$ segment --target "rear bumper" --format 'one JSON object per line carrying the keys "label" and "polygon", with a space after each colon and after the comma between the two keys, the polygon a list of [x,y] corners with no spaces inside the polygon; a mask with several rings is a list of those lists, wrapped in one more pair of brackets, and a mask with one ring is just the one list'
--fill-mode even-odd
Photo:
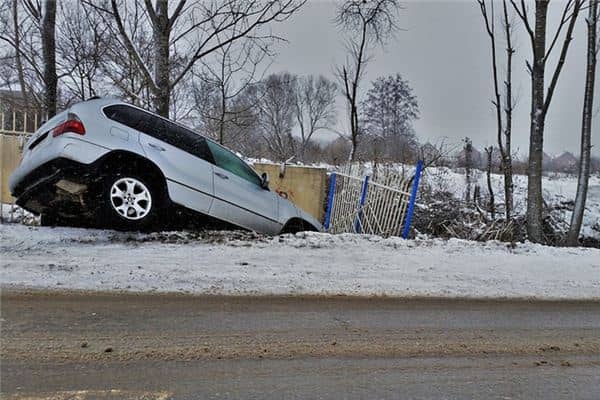
{"label": "rear bumper", "polygon": [[[26,150],[19,166],[14,170],[9,179],[9,188],[13,196],[17,199],[16,203],[27,210],[37,214],[46,212],[48,210],[65,214],[80,214],[86,205],[81,195],[73,193],[73,183],[87,185],[96,171],[96,165],[103,156],[111,150],[77,137],[73,134],[67,133],[57,138],[48,136],[35,146],[34,150]],[[63,190],[56,186],[62,179],[68,181],[65,186],[71,191]]]}
{"label": "rear bumper", "polygon": [[9,179],[9,188],[14,197],[18,197],[23,190],[23,186],[28,186],[29,176],[38,174],[41,167],[55,162],[62,159],[70,160],[81,165],[91,164],[99,159],[110,151],[110,149],[94,144],[82,139],[74,137],[74,134],[65,134],[64,137],[59,137],[55,138],[49,137],[42,142],[32,151],[26,151],[20,164],[12,173]]}
{"label": "rear bumper", "polygon": [[70,215],[78,215],[91,211],[83,196],[97,179],[98,173],[96,164],[84,164],[65,158],[59,158],[41,165],[32,171],[21,180],[14,188],[12,193],[17,199],[16,204],[35,214],[43,213],[50,209],[54,213]]}

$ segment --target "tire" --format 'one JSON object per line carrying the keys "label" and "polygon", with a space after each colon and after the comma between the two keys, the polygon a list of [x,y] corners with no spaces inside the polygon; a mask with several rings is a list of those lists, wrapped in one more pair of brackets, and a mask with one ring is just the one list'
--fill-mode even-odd
{"label": "tire", "polygon": [[59,226],[61,225],[58,218],[55,214],[48,213],[44,213],[40,215],[40,226],[47,227],[52,227]]}
{"label": "tire", "polygon": [[151,179],[138,172],[128,172],[124,171],[110,174],[103,179],[102,188],[102,193],[99,199],[99,223],[104,227],[120,230],[135,231],[147,231],[156,228],[160,221],[159,217],[166,204],[164,191],[156,179]]}
{"label": "tire", "polygon": [[314,227],[308,223],[301,219],[293,218],[287,222],[281,232],[281,234],[287,234],[285,233],[295,234],[299,232],[308,231],[315,231]]}

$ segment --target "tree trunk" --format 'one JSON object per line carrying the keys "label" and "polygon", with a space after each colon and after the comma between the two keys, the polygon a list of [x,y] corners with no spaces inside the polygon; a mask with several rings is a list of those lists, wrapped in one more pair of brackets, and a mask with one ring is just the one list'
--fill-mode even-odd
{"label": "tree trunk", "polygon": [[464,150],[465,156],[465,169],[466,185],[467,185],[465,198],[467,202],[471,199],[472,177],[472,143],[470,139],[466,137],[465,142]]}
{"label": "tree trunk", "polygon": [[514,201],[514,195],[513,197],[514,188],[512,168],[512,156],[504,156],[503,159],[503,167],[504,182],[505,204],[505,212],[506,222],[509,223],[512,219],[512,213]]}
{"label": "tree trunk", "polygon": [[[358,127],[358,114],[355,102],[351,107],[351,138],[352,148],[351,152],[350,161],[352,162],[356,161],[357,152],[358,146],[358,134],[359,136]],[[357,101],[354,98],[353,102]]]}
{"label": "tree trunk", "polygon": [[546,26],[548,6],[548,1],[537,1],[535,13],[535,33],[533,45],[533,61],[531,69],[532,81],[532,94],[530,136],[528,176],[527,223],[528,237],[532,242],[543,242],[543,207],[542,184],[543,139],[545,123],[545,113],[544,108],[545,96],[544,92],[546,41]]}
{"label": "tree trunk", "polygon": [[504,177],[505,211],[506,219],[508,224],[512,217],[513,199],[513,188],[512,165],[511,146],[513,102],[512,93],[512,65],[513,55],[515,51],[512,45],[512,33],[511,29],[512,25],[508,13],[507,0],[503,0],[503,19],[504,31],[506,42],[506,80],[504,81],[505,93],[504,107],[505,119],[505,125],[504,127],[502,116],[502,109],[503,105],[499,82],[498,65],[496,53],[496,37],[494,15],[494,2],[490,1],[490,9],[485,0],[478,0],[479,4],[491,45],[492,67],[495,98],[493,102],[496,111],[497,137],[498,146],[500,154],[501,166]]}
{"label": "tree trunk", "polygon": [[489,200],[488,209],[491,215],[491,219],[495,219],[495,198],[492,185],[491,179],[492,165],[493,147],[491,146],[485,149],[487,156],[487,167],[486,171],[487,179],[487,184],[489,196]]}
{"label": "tree trunk", "polygon": [[58,79],[56,71],[55,23],[56,17],[56,0],[45,0],[44,13],[42,23],[42,45],[44,65],[44,76],[45,92],[44,105],[48,118],[52,117],[56,114],[57,108],[57,91]]}
{"label": "tree trunk", "polygon": [[587,195],[590,172],[591,140],[594,89],[597,59],[597,33],[598,11],[598,0],[591,0],[589,7],[589,15],[587,20],[588,34],[587,64],[586,73],[586,80],[582,121],[580,158],[578,182],[574,209],[572,215],[567,240],[567,244],[577,246],[582,223]]}
{"label": "tree trunk", "polygon": [[308,144],[308,141],[304,141],[303,139],[301,146],[300,153],[300,160],[303,164],[306,163],[306,148]]}
{"label": "tree trunk", "polygon": [[170,37],[170,31],[168,15],[168,0],[158,0],[156,3],[156,22],[153,26],[154,47],[155,75],[156,90],[154,94],[155,98],[155,109],[158,114],[166,118],[169,118],[170,98],[171,93],[170,70],[169,41]]}
{"label": "tree trunk", "polygon": [[[219,126],[218,139],[220,144],[223,145],[225,144],[225,122],[227,110],[227,106],[226,89],[224,80],[220,82],[221,108],[219,116]],[[222,77],[225,75],[222,73]]]}
{"label": "tree trunk", "polygon": [[504,146],[501,146],[502,139],[500,139],[499,147],[501,151],[502,168],[504,176],[505,210],[506,222],[510,223],[512,216],[512,212],[514,204],[513,195],[514,190],[512,166],[512,151],[511,147],[512,137],[512,115],[514,106],[512,95],[512,69],[513,55],[515,51],[512,44],[512,36],[510,19],[509,19],[506,0],[503,0],[503,6],[505,35],[507,43],[506,51],[507,55],[506,88],[505,98],[506,102],[505,109],[506,121],[504,135]]}

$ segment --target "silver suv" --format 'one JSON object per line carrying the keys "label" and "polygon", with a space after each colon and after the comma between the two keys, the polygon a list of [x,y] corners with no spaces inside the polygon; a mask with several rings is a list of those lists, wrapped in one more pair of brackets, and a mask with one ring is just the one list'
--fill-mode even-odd
{"label": "silver suv", "polygon": [[43,222],[50,224],[60,221],[93,221],[93,225],[129,230],[152,229],[171,218],[175,207],[191,210],[196,218],[222,221],[262,233],[273,234],[303,230],[322,230],[320,223],[311,216],[270,190],[266,174],[259,176],[251,167],[229,150],[213,141],[185,127],[147,111],[114,99],[95,99],[74,105],[46,122],[26,143],[21,163],[10,177],[9,187],[18,204],[28,210],[42,215]]}

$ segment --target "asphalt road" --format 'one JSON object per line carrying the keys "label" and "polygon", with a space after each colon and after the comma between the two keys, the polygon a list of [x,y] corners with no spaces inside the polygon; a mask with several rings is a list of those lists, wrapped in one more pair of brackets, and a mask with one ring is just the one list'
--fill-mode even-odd
{"label": "asphalt road", "polygon": [[1,296],[1,335],[0,397],[10,399],[138,399],[219,399],[223,398],[292,399],[318,398],[331,399],[473,399],[600,399],[600,303],[569,302],[426,300],[326,298],[246,298],[155,295],[120,295],[17,293],[4,291]]}

